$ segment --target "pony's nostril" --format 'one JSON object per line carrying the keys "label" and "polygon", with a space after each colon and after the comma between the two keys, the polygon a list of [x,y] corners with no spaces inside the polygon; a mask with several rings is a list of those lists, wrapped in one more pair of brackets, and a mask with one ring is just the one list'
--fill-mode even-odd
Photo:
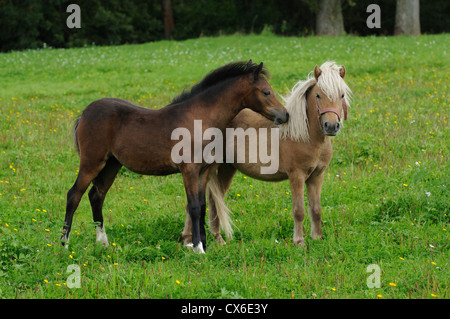
{"label": "pony's nostril", "polygon": [[274,121],[276,125],[279,125],[285,123],[289,120],[289,114],[287,111],[284,116],[285,117],[281,116],[277,116]]}
{"label": "pony's nostril", "polygon": [[325,122],[324,125],[325,130],[328,130],[329,125],[328,122]]}
{"label": "pony's nostril", "polygon": [[340,129],[340,123],[338,123],[340,122],[336,123],[336,131]]}

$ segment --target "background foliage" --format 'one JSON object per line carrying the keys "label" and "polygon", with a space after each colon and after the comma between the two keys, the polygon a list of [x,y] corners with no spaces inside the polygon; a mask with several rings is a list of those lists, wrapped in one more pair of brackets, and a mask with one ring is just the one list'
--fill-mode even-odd
{"label": "background foliage", "polygon": [[[88,45],[108,45],[130,43],[143,43],[162,39],[164,35],[160,0],[82,0],[74,2],[80,5],[82,25],[81,29],[70,29],[66,27],[66,20],[69,15],[66,11],[67,6],[75,1],[69,0],[26,0],[20,1],[0,0],[0,51],[40,48],[47,46],[56,47],[72,47]],[[230,0],[219,1],[207,0],[172,0],[172,4],[175,27],[172,36],[177,40],[222,34],[245,33],[259,33],[265,30],[277,34],[294,36],[313,35],[315,26],[315,14],[318,8],[315,0],[286,1]],[[367,0],[360,1],[342,0],[342,6],[346,33],[361,35],[391,35],[394,29],[395,7],[396,0],[385,0],[381,1]],[[420,2],[422,33],[440,33],[449,31],[448,23],[450,8],[450,2],[445,0]],[[366,9],[370,3],[378,3],[381,8],[381,29],[369,29],[366,25],[367,16]]]}

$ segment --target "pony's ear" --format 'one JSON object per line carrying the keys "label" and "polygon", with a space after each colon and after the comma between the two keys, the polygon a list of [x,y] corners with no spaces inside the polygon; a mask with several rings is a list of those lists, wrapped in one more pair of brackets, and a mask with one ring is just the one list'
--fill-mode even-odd
{"label": "pony's ear", "polygon": [[259,75],[262,70],[263,66],[263,62],[261,62],[255,70],[253,74],[254,74],[254,80],[257,81],[259,77]]}
{"label": "pony's ear", "polygon": [[247,64],[247,69],[249,69],[253,64],[252,59],[250,59]]}
{"label": "pony's ear", "polygon": [[344,78],[345,76],[346,71],[345,66],[342,65],[339,71],[341,77]]}
{"label": "pony's ear", "polygon": [[316,80],[317,82],[320,75],[321,75],[322,71],[317,64],[314,69],[314,76]]}

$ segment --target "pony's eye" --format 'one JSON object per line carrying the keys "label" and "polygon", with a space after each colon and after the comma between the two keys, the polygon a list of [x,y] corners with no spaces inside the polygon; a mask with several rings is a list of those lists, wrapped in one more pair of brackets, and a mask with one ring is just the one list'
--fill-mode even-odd
{"label": "pony's eye", "polygon": [[317,92],[316,94],[316,98],[320,99],[320,96]]}
{"label": "pony's eye", "polygon": [[341,96],[341,98],[344,98],[344,92]]}
{"label": "pony's eye", "polygon": [[269,96],[270,95],[270,91],[265,91],[262,93],[266,96]]}

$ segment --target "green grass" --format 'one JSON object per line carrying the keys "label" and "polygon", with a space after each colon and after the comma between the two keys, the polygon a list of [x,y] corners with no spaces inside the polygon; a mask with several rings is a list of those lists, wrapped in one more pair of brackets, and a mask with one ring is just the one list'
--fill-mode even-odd
{"label": "green grass", "polygon": [[[449,152],[448,97],[450,36],[444,34],[415,37],[315,37],[305,38],[239,35],[110,47],[90,47],[66,50],[48,49],[0,54],[0,188],[0,298],[382,298],[449,298]],[[75,119],[90,101],[103,97],[119,97],[149,108],[163,107],[185,87],[199,80],[210,70],[228,62],[249,59],[263,61],[272,73],[271,85],[279,94],[283,94],[317,65],[331,59],[347,67],[346,81],[355,94],[343,132],[333,140],[334,156],[325,178],[322,197],[324,241],[313,241],[307,235],[305,248],[292,245],[293,220],[289,183],[265,183],[237,174],[226,199],[236,225],[235,238],[222,247],[211,242],[206,255],[196,255],[182,246],[180,236],[184,223],[185,196],[180,174],[164,177],[139,176],[123,169],[107,196],[104,209],[106,229],[111,245],[105,249],[96,245],[92,216],[86,194],[75,215],[69,250],[60,247],[59,239],[64,217],[66,193],[76,178],[78,158],[72,146],[71,131]],[[68,289],[66,268],[72,264],[79,265],[82,288]],[[381,288],[367,288],[367,279],[371,273],[365,270],[372,263],[381,268]],[[305,222],[305,234],[311,231],[308,217]]]}

